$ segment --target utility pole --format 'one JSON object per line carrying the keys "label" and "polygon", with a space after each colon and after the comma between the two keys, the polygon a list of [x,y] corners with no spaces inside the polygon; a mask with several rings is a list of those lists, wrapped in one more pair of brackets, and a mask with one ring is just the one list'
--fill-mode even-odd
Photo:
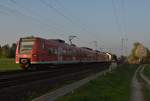
{"label": "utility pole", "polygon": [[124,53],[124,38],[121,38],[121,54],[123,57]]}
{"label": "utility pole", "polygon": [[70,35],[69,38],[70,45],[72,45],[72,40],[78,36]]}
{"label": "utility pole", "polygon": [[125,38],[125,55],[127,56],[128,49],[127,44],[128,38]]}
{"label": "utility pole", "polygon": [[97,50],[98,44],[98,42],[97,41],[93,41],[95,46],[95,50]]}
{"label": "utility pole", "polygon": [[128,52],[127,48],[128,50],[127,44],[128,38],[121,38],[121,55],[124,56],[124,55],[127,56],[127,50]]}

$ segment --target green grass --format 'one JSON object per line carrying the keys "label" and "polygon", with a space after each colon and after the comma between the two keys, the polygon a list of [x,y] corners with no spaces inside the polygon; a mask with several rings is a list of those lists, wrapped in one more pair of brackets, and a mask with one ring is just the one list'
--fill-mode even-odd
{"label": "green grass", "polygon": [[20,68],[19,65],[15,63],[15,59],[1,58],[0,61],[0,72],[3,71],[17,70],[21,69]]}
{"label": "green grass", "polygon": [[144,68],[143,74],[149,78],[150,80],[150,64],[146,64],[148,65],[145,65],[145,70]]}
{"label": "green grass", "polygon": [[[149,85],[140,78],[142,85],[142,90],[144,95],[144,99],[145,101],[149,101],[150,97],[150,89]],[[146,64],[148,65],[145,65],[145,70],[144,68],[143,74],[150,79],[150,64]]]}
{"label": "green grass", "polygon": [[126,65],[118,67],[118,69],[112,73],[110,73],[105,76],[101,76],[99,77],[95,80],[90,81],[90,82],[74,91],[74,93],[71,93],[57,99],[57,101],[129,101],[130,97],[130,85],[132,77],[137,66],[138,65]]}

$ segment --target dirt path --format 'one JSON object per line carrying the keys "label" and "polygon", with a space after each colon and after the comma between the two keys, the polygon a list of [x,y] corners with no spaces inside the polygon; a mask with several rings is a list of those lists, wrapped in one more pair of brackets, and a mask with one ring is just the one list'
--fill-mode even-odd
{"label": "dirt path", "polygon": [[137,75],[139,71],[142,67],[143,66],[139,66],[135,72],[135,73],[132,80],[131,87],[131,101],[144,101],[144,99],[141,88],[142,88],[140,83],[137,79]]}

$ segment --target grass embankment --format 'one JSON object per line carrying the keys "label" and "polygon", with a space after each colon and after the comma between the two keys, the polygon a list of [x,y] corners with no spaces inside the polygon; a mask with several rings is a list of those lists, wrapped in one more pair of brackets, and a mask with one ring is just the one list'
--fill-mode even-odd
{"label": "grass embankment", "polygon": [[145,65],[145,70],[144,68],[143,74],[150,79],[150,64],[146,64],[148,65]]}
{"label": "grass embankment", "polygon": [[2,58],[1,60],[0,58],[0,72],[3,71],[17,70],[21,69],[20,68],[19,65],[15,63],[15,59]]}
{"label": "grass embankment", "polygon": [[[142,80],[141,79],[142,84],[142,88],[144,96],[145,101],[149,101],[150,97],[150,85],[149,85],[145,82]],[[144,75],[149,78],[150,81],[150,64],[146,64],[148,65],[145,65],[145,68],[143,72]]]}
{"label": "grass embankment", "polygon": [[90,82],[74,91],[74,93],[71,93],[64,96],[56,100],[59,101],[129,101],[130,97],[130,85],[132,77],[137,66],[138,65],[125,65],[123,66],[119,66],[117,70],[116,70],[111,73],[106,74],[108,75],[98,77],[96,80],[94,80],[90,81]]}

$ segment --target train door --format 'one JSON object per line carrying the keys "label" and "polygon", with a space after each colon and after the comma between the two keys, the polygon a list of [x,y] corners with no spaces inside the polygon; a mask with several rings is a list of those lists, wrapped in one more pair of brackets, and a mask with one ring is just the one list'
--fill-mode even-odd
{"label": "train door", "polygon": [[62,63],[62,47],[59,47],[58,50],[58,63]]}

